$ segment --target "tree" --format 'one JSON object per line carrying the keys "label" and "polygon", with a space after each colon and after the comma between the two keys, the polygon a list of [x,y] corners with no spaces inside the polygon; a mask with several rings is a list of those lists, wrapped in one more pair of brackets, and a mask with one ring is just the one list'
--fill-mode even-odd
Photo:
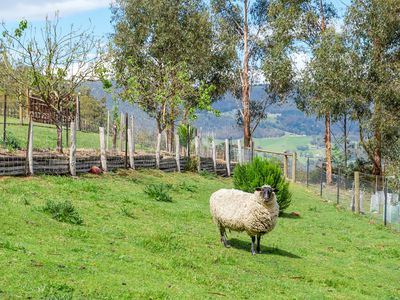
{"label": "tree", "polygon": [[229,40],[230,47],[236,47],[236,57],[234,61],[233,77],[235,81],[238,76],[240,78],[241,96],[243,113],[244,147],[250,147],[252,129],[251,130],[250,91],[251,84],[257,75],[257,72],[260,68],[259,64],[264,54],[264,38],[267,33],[267,13],[269,1],[261,0],[249,1],[251,0],[239,0],[235,1],[227,0],[212,0],[211,3],[218,24],[218,28]]}
{"label": "tree", "polygon": [[[119,0],[113,6],[113,19],[116,32],[113,36],[113,61],[117,86],[120,87],[120,95],[122,99],[134,103],[138,103],[143,110],[156,119],[159,136],[165,128],[169,131],[169,142],[172,148],[175,121],[182,118],[185,123],[195,115],[196,109],[204,109],[211,110],[211,102],[216,96],[224,92],[226,72],[225,67],[230,61],[226,59],[228,51],[220,43],[216,43],[217,36],[213,30],[209,14],[206,7],[200,0],[180,1],[176,2],[148,0],[139,1]],[[160,142],[158,138],[157,149]]]}
{"label": "tree", "polygon": [[348,78],[352,83],[351,95],[352,99],[352,109],[359,123],[360,142],[373,164],[373,174],[382,176],[382,157],[390,158],[398,146],[400,134],[400,97],[399,88],[400,66],[400,2],[396,0],[354,0],[349,8],[345,21],[347,38],[351,53],[352,76]]}
{"label": "tree", "polygon": [[[251,130],[251,134],[252,136],[254,132],[258,126],[261,121],[266,119],[267,115],[266,110],[268,102],[266,101],[258,101],[252,100],[254,101],[250,101],[250,113],[252,117],[250,126]],[[243,127],[244,122],[243,121],[243,114],[241,110],[238,110],[236,114],[236,123],[239,127]]]}
{"label": "tree", "polygon": [[[278,90],[282,87],[289,88],[294,85],[298,85],[298,91],[293,94],[300,108],[325,120],[325,132],[324,137],[326,152],[326,176],[328,185],[332,183],[331,142],[331,118],[337,107],[337,98],[341,98],[341,93],[335,81],[340,77],[336,68],[341,66],[342,60],[339,52],[331,52],[340,50],[340,37],[329,27],[330,21],[336,16],[334,8],[329,1],[317,0],[308,0],[288,2],[281,0],[271,1],[269,12],[269,18],[272,32],[273,32],[269,46],[271,49],[272,57],[269,68],[276,69],[275,75],[271,78]],[[293,76],[290,65],[294,65],[290,57],[301,52],[311,58],[304,72],[298,72],[298,77]],[[279,66],[274,68],[275,64]]]}
{"label": "tree", "polygon": [[88,79],[92,78],[94,70],[101,64],[100,55],[100,41],[95,38],[91,29],[75,29],[72,25],[69,31],[65,32],[60,28],[58,14],[53,21],[46,18],[44,27],[39,29],[40,34],[24,20],[19,23],[19,27],[13,31],[3,26],[3,37],[0,42],[0,51],[6,64],[4,71],[19,84],[25,84],[16,71],[20,68],[27,68],[29,86],[36,95],[40,97],[48,108],[54,112],[54,122],[57,129],[57,151],[62,152],[62,128],[63,112],[72,105],[73,96],[79,86]]}

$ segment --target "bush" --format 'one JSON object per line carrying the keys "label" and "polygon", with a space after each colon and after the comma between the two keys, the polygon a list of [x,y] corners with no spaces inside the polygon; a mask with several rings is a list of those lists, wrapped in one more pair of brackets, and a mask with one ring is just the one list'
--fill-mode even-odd
{"label": "bush", "polygon": [[22,148],[21,144],[22,144],[20,140],[16,137],[14,135],[12,132],[7,131],[6,136],[6,147],[10,150],[19,150]]}
{"label": "bush", "polygon": [[53,201],[49,200],[46,204],[43,209],[43,211],[51,215],[53,219],[57,220],[58,221],[72,224],[81,225],[83,222],[83,220],[75,209],[75,208],[70,201],[68,201],[57,203]]}
{"label": "bush", "polygon": [[198,171],[197,168],[198,163],[197,158],[193,157],[189,157],[185,166],[184,171],[189,172],[196,172]]}
{"label": "bush", "polygon": [[144,190],[144,191],[148,196],[157,201],[168,202],[172,202],[172,198],[168,193],[168,189],[172,187],[170,185],[166,185],[161,183],[162,184],[151,184],[146,186]]}
{"label": "bush", "polygon": [[257,157],[253,159],[253,161],[246,164],[238,165],[234,168],[233,180],[235,188],[246,192],[253,193],[257,187],[260,187],[266,184],[278,189],[277,195],[277,199],[281,212],[288,208],[291,202],[291,194],[289,191],[289,182],[285,180],[282,174],[282,171],[279,165],[268,160]]}

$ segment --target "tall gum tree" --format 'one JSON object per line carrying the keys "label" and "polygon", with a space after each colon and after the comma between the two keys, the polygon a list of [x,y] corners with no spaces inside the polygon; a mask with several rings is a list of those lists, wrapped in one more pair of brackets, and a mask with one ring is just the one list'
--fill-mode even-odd
{"label": "tall gum tree", "polygon": [[359,124],[360,142],[373,164],[372,172],[376,175],[383,175],[382,160],[385,156],[393,160],[393,153],[398,153],[395,148],[399,146],[400,130],[400,116],[399,112],[400,104],[399,82],[400,74],[400,0],[354,0],[349,8],[345,20],[345,31],[352,56],[351,64],[354,71],[349,79],[353,82],[351,92],[353,112],[357,119]]}
{"label": "tall gum tree", "polygon": [[233,74],[234,81],[238,77],[240,78],[241,88],[242,116],[241,116],[244,135],[244,146],[249,148],[252,138],[250,100],[250,93],[251,83],[257,69],[261,70],[260,62],[262,61],[264,54],[264,43],[263,41],[267,34],[267,13],[269,1],[261,0],[212,0],[211,4],[216,21],[219,25],[219,30],[229,37],[231,47],[236,47],[236,56],[234,66]]}
{"label": "tall gum tree", "polygon": [[[276,81],[285,85],[297,85],[299,90],[293,94],[299,107],[309,113],[314,114],[319,118],[323,118],[325,125],[324,139],[325,145],[325,152],[326,180],[327,184],[332,184],[331,139],[331,120],[333,108],[336,104],[335,98],[338,91],[327,78],[335,78],[334,72],[338,72],[329,64],[325,64],[324,60],[329,57],[330,52],[324,54],[324,51],[330,51],[329,47],[335,47],[327,41],[333,41],[330,37],[331,33],[327,34],[327,30],[336,15],[334,7],[329,1],[316,0],[290,1],[276,0],[270,2],[270,8],[268,13],[270,26],[272,32],[272,36],[270,44],[271,51],[279,53],[289,61],[293,54],[303,52],[310,58],[310,62],[306,64],[306,69],[298,73],[296,78],[289,72],[280,76],[275,76]],[[325,92],[329,89],[329,93]]]}

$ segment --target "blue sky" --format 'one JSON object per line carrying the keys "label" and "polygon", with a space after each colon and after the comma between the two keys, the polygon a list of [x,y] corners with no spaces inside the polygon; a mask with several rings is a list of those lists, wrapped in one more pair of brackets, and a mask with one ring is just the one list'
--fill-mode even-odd
{"label": "blue sky", "polygon": [[[90,26],[90,19],[94,27],[95,34],[99,36],[105,36],[113,31],[113,29],[110,23],[111,14],[110,9],[110,0],[10,0],[0,0],[0,20],[5,22],[7,26],[15,26],[19,20],[24,18],[39,28],[47,14],[51,18],[58,9],[62,25],[68,27],[72,24],[76,26],[86,27]],[[337,8],[341,16],[344,12],[345,8],[345,4],[349,4],[351,0],[332,0]]]}

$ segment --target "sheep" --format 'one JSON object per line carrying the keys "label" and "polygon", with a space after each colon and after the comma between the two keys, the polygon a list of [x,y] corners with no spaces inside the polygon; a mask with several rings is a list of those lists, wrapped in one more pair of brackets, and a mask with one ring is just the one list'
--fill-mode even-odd
{"label": "sheep", "polygon": [[257,235],[257,253],[261,253],[260,248],[260,244],[261,236],[271,231],[275,226],[279,212],[279,206],[276,199],[275,190],[269,184],[256,189],[253,194],[233,189],[221,189],[213,193],[210,198],[210,210],[214,221],[219,228],[221,241],[225,247],[230,247],[227,238],[225,230],[227,228],[234,231],[246,231],[251,238],[251,252],[254,256],[256,253],[254,249],[255,239]]}

